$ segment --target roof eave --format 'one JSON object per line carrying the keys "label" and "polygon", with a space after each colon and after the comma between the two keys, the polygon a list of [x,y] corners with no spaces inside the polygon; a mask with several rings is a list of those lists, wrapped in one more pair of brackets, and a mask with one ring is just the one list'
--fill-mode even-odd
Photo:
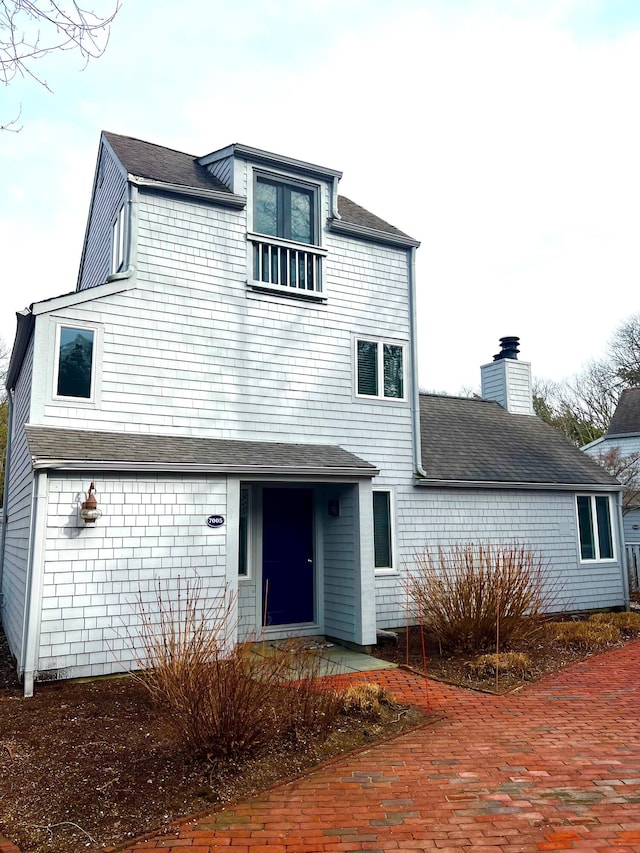
{"label": "roof eave", "polygon": [[129,174],[127,179],[140,189],[199,199],[234,209],[243,209],[247,202],[246,197],[229,192],[213,189],[199,188],[155,180]]}
{"label": "roof eave", "polygon": [[406,235],[395,234],[348,222],[343,219],[329,219],[328,224],[329,230],[336,233],[370,242],[405,248],[416,248],[420,246],[420,242]]}
{"label": "roof eave", "polygon": [[22,311],[16,312],[17,324],[16,334],[6,378],[5,387],[9,390],[13,389],[18,378],[25,354],[29,344],[34,326],[35,320],[33,313],[29,308]]}
{"label": "roof eave", "polygon": [[341,178],[343,173],[337,170],[303,161],[283,155],[277,154],[239,143],[235,143],[222,149],[199,158],[198,163],[206,167],[209,163],[216,162],[221,156],[235,156],[262,165],[290,170],[300,174],[304,174],[310,177],[332,180]]}
{"label": "roof eave", "polygon": [[551,491],[593,492],[594,491],[619,492],[623,490],[623,486],[615,483],[608,484],[598,483],[564,483],[544,482],[510,481],[463,480],[428,478],[422,478],[414,480],[414,485],[424,487],[459,488],[509,489]]}
{"label": "roof eave", "polygon": [[32,458],[33,470],[81,471],[94,470],[106,471],[187,473],[191,474],[204,473],[234,474],[252,476],[281,476],[285,475],[298,476],[320,476],[324,478],[372,478],[381,472],[372,466],[367,468],[347,466],[326,467],[322,466],[294,466],[215,463],[175,463],[77,459]]}

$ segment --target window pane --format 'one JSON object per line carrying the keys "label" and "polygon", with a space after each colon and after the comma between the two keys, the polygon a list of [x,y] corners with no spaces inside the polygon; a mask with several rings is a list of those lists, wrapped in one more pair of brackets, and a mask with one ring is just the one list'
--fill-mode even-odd
{"label": "window pane", "polygon": [[257,232],[268,235],[274,236],[278,236],[278,190],[276,185],[258,180],[255,185],[255,220],[254,227]]}
{"label": "window pane", "polygon": [[248,576],[248,532],[249,510],[249,488],[241,488],[240,493],[239,532],[239,553],[238,572],[240,576]]}
{"label": "window pane", "polygon": [[313,243],[312,224],[312,192],[295,189],[290,189],[290,238],[296,241],[310,244]]}
{"label": "window pane", "polygon": [[596,506],[596,513],[598,532],[599,555],[601,559],[613,559],[613,548],[609,506],[609,499],[605,496],[596,496],[595,500]]}
{"label": "window pane", "polygon": [[91,380],[94,331],[63,327],[60,332],[59,368],[58,372],[57,395],[89,399],[91,395]]}
{"label": "window pane", "polygon": [[403,354],[402,347],[388,344],[384,344],[384,397],[403,398]]}
{"label": "window pane", "polygon": [[577,500],[580,542],[581,559],[596,559],[591,508],[591,501],[589,496],[578,496]]}
{"label": "window pane", "polygon": [[392,568],[392,563],[390,500],[390,493],[383,491],[373,491],[374,533],[374,562],[375,568]]}
{"label": "window pane", "polygon": [[357,341],[357,388],[358,394],[376,396],[378,395],[377,364],[377,343],[368,341]]}

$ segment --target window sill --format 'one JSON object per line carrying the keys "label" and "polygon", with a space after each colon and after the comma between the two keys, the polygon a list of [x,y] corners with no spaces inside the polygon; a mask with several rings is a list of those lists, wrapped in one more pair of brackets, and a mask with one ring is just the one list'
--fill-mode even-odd
{"label": "window sill", "polygon": [[266,294],[278,295],[280,297],[299,300],[306,302],[312,302],[320,304],[327,303],[327,295],[320,293],[278,285],[273,285],[263,282],[251,280],[247,282],[247,289],[252,292]]}

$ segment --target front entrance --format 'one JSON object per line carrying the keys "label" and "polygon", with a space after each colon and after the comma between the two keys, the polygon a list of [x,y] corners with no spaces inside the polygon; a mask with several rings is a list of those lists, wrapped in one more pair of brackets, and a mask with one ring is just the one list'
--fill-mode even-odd
{"label": "front entrance", "polygon": [[265,626],[273,626],[314,622],[313,511],[313,490],[298,488],[263,488],[263,521],[262,554],[263,558],[262,585],[263,619]]}

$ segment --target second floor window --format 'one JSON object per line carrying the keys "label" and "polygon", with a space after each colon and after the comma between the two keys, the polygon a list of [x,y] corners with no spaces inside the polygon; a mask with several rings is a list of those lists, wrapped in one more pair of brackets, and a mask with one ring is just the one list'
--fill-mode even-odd
{"label": "second floor window", "polygon": [[258,233],[306,244],[316,243],[315,224],[315,193],[313,189],[272,180],[259,176],[256,179],[254,194],[254,230]]}
{"label": "second floor window", "polygon": [[357,395],[379,398],[387,398],[404,399],[404,347],[400,345],[378,341],[363,340],[359,339],[356,344],[357,376]]}
{"label": "second floor window", "polygon": [[59,332],[56,371],[56,396],[89,400],[93,397],[93,372],[95,331],[91,329],[68,326],[59,326]]}

